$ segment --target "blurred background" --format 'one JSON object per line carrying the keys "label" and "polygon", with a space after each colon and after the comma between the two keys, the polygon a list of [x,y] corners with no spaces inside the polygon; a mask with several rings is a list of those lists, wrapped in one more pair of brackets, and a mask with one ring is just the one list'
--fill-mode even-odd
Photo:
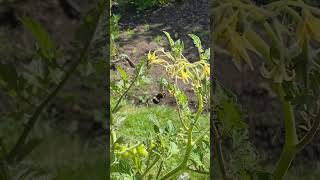
{"label": "blurred background", "polygon": [[[109,41],[99,34],[102,30],[92,33],[89,29],[98,29],[102,26],[101,19],[96,21],[95,17],[100,14],[95,9],[99,1],[83,0],[0,0],[0,7],[0,123],[0,179],[68,179],[107,179],[106,146],[107,135],[106,130],[106,58],[99,51],[102,46],[107,47]],[[30,130],[24,143],[18,143],[18,138],[23,137],[22,133],[30,123],[32,116],[43,106],[39,117]],[[64,78],[76,66],[75,70],[59,91],[45,106],[41,105],[54,91],[61,83]],[[108,3],[104,7],[104,13],[108,13]],[[19,148],[13,153],[13,147]],[[90,48],[86,49],[90,42]],[[105,34],[109,31],[103,30]]]}

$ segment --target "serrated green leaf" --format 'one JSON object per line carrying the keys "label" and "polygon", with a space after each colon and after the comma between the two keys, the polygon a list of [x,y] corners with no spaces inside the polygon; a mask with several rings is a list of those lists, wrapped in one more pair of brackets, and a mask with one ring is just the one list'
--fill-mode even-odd
{"label": "serrated green leaf", "polygon": [[201,41],[199,37],[194,34],[188,34],[192,39],[194,44],[198,49],[199,55],[201,55],[204,51],[202,48]]}

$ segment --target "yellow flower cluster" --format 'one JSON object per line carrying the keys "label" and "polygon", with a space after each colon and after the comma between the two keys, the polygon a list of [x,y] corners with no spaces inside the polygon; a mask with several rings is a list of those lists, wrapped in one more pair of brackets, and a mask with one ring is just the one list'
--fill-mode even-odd
{"label": "yellow flower cluster", "polygon": [[193,86],[200,86],[201,82],[202,79],[211,77],[210,76],[210,65],[207,60],[202,60],[192,63],[187,60],[183,55],[178,58],[173,57],[169,52],[165,52],[163,49],[159,49],[151,53],[150,51],[148,54],[148,60],[150,64],[157,64],[162,66],[165,67],[167,74],[172,77],[170,78],[180,79],[186,84],[190,84],[190,81]]}

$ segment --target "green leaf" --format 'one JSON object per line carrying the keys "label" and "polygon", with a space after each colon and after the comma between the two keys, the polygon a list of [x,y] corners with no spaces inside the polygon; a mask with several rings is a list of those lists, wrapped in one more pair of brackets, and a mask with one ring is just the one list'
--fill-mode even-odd
{"label": "green leaf", "polygon": [[218,118],[222,123],[227,134],[228,133],[233,129],[241,129],[246,127],[246,125],[242,120],[241,112],[237,105],[233,102],[229,100],[223,100],[220,105],[220,107],[217,114],[218,116]]}
{"label": "green leaf", "polygon": [[170,37],[172,36],[168,33],[169,32],[163,31],[167,38],[169,42],[171,48],[172,47],[173,47],[175,43],[174,44],[174,40]]}
{"label": "green leaf", "polygon": [[21,20],[25,28],[29,30],[32,34],[36,40],[39,46],[41,52],[43,56],[50,60],[53,58],[55,50],[55,46],[53,41],[49,35],[43,27],[37,22],[33,19],[25,16]]}
{"label": "green leaf", "polygon": [[267,59],[269,59],[270,52],[270,48],[266,42],[254,31],[249,29],[244,32],[244,35],[249,42],[260,54],[261,55]]}
{"label": "green leaf", "polygon": [[208,60],[209,62],[210,58],[210,47],[208,50],[207,48],[203,54],[202,53],[201,60]]}
{"label": "green leaf", "polygon": [[169,152],[171,152],[173,154],[178,154],[179,153],[179,149],[177,145],[175,144],[177,143],[171,142],[170,141]]}
{"label": "green leaf", "polygon": [[117,65],[116,67],[119,73],[121,74],[122,80],[127,81],[128,81],[128,75],[126,71],[120,66]]}
{"label": "green leaf", "polygon": [[[111,11],[106,11],[106,5],[108,5],[107,1],[105,0],[99,0],[96,6],[88,11],[88,12],[84,17],[79,28],[76,32],[75,34],[75,38],[81,45],[85,45],[90,43],[95,35],[98,28],[97,28],[99,24],[100,19],[102,19],[101,21],[105,20],[104,22],[105,22],[109,21],[104,19],[109,16],[107,14]],[[101,25],[104,25],[102,22]],[[111,24],[107,24],[108,26]],[[104,18],[99,18],[102,17]]]}
{"label": "green leaf", "polygon": [[192,39],[194,44],[198,49],[199,54],[201,55],[204,51],[202,48],[201,41],[199,37],[194,34],[189,34],[189,35]]}
{"label": "green leaf", "polygon": [[229,48],[233,56],[235,65],[236,65],[239,70],[241,70],[241,60],[244,60],[246,64],[248,64],[252,71],[254,69],[253,66],[251,59],[246,49],[247,48],[247,44],[245,40],[239,33],[234,31],[227,27],[230,38]]}

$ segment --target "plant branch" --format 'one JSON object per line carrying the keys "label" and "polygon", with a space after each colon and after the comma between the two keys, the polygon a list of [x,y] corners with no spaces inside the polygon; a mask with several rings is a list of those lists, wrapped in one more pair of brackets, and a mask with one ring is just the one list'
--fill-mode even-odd
{"label": "plant branch", "polygon": [[118,100],[116,104],[112,110],[111,112],[114,113],[116,112],[120,104],[124,97],[133,86],[135,82],[136,82],[140,75],[140,73],[142,66],[140,66],[136,75],[132,81],[129,86],[122,94]]}
{"label": "plant branch", "polygon": [[204,174],[209,175],[210,173],[210,172],[198,170],[196,169],[192,169],[191,167],[187,167],[187,171],[188,170],[201,174]]}
{"label": "plant branch", "polygon": [[295,119],[293,111],[293,108],[290,102],[285,99],[285,93],[284,91],[281,83],[276,83],[274,87],[275,87],[275,91],[278,95],[284,112],[285,130],[285,144],[283,148],[283,150],[278,161],[275,169],[273,173],[274,176],[276,180],[281,180],[288,170],[292,161],[298,152],[296,148],[296,143],[297,145],[298,141],[295,124]]}
{"label": "plant branch", "polygon": [[188,132],[188,139],[187,146],[183,160],[177,167],[166,174],[162,177],[161,176],[160,180],[165,180],[174,175],[185,168],[193,147],[192,138],[192,128],[190,128]]}
{"label": "plant branch", "polygon": [[142,177],[145,177],[152,167],[159,161],[160,157],[158,154],[156,158],[150,166],[146,168],[145,172],[143,173]]}
{"label": "plant branch", "polygon": [[163,161],[161,161],[157,174],[156,179],[158,179],[160,175],[163,165]]}
{"label": "plant branch", "polygon": [[294,111],[293,113],[293,108],[290,102],[285,99],[285,93],[283,89],[282,84],[278,83],[276,84],[275,85],[275,90],[279,97],[281,104],[283,108],[285,125],[285,143],[290,146],[294,146],[298,143],[298,139],[296,131],[295,120]]}
{"label": "plant branch", "polygon": [[[17,153],[23,146],[30,133],[37,121],[39,117],[45,108],[51,101],[51,100],[55,98],[58,93],[64,86],[71,76],[76,70],[79,65],[87,58],[91,45],[94,39],[94,35],[93,33],[92,37],[86,44],[81,52],[79,59],[75,61],[74,62],[71,66],[69,70],[65,73],[65,75],[61,81],[57,86],[36,108],[36,109],[32,115],[27,122],[23,131],[16,143],[13,147],[11,151],[7,154],[6,159],[7,162],[11,162],[15,160],[15,156]],[[95,29],[97,28],[99,20],[95,24]],[[103,13],[100,13],[98,19],[100,19]]]}
{"label": "plant branch", "polygon": [[213,130],[213,137],[214,153],[217,158],[218,163],[220,170],[221,173],[224,180],[228,180],[230,179],[228,174],[227,173],[225,165],[225,163],[224,159],[221,145],[220,140],[218,129],[214,123],[212,128]]}

